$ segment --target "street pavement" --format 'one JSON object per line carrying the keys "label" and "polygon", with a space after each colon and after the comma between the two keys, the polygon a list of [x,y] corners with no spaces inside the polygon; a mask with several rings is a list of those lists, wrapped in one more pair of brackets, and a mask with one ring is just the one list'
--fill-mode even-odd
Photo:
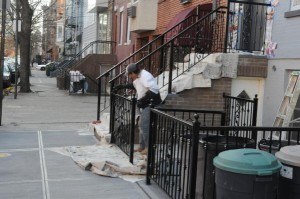
{"label": "street pavement", "polygon": [[18,93],[17,99],[14,99],[13,94],[10,94],[3,99],[2,126],[0,126],[0,199],[62,199],[131,198],[168,198],[163,192],[154,185],[147,186],[144,181],[134,183],[125,181],[119,178],[112,178],[99,176],[84,170],[77,166],[69,156],[59,153],[57,149],[69,146],[85,146],[98,144],[98,140],[88,131],[88,124],[92,121],[96,119],[97,96],[91,95],[73,94],[71,95],[66,91],[56,89],[56,78],[49,78],[45,76],[45,71],[40,71],[32,70],[31,85],[32,93]]}

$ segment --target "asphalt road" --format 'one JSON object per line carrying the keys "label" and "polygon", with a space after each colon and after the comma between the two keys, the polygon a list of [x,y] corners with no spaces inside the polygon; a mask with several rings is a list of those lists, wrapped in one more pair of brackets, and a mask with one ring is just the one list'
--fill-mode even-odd
{"label": "asphalt road", "polygon": [[13,94],[4,97],[3,103],[2,126],[0,126],[0,199],[68,199],[137,198],[167,198],[154,186],[146,186],[144,181],[137,183],[128,182],[118,178],[114,178],[102,177],[83,170],[76,165],[68,154],[61,153],[61,149],[68,146],[76,146],[93,145],[98,143],[93,134],[88,131],[88,123],[96,119],[96,109],[97,97],[92,95],[71,95],[66,91],[56,89],[56,79],[46,77],[44,71],[39,71],[33,70],[31,80],[32,88],[33,93],[19,93],[17,99],[13,99]]}

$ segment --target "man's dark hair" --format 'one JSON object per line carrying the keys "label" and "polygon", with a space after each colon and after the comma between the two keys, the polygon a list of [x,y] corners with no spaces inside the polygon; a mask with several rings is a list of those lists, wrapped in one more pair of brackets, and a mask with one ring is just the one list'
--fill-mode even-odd
{"label": "man's dark hair", "polygon": [[139,74],[141,70],[139,68],[137,65],[138,64],[132,63],[128,65],[126,69],[126,74],[131,74],[132,73]]}

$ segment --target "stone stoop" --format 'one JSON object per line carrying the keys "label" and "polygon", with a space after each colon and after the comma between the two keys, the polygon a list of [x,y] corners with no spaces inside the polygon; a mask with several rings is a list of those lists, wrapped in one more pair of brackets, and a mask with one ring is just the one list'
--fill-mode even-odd
{"label": "stone stoop", "polygon": [[108,113],[104,113],[101,118],[101,122],[95,124],[91,122],[89,125],[89,131],[94,134],[96,138],[100,141],[101,144],[109,144],[111,139],[111,134],[109,132],[109,128],[110,114]]}

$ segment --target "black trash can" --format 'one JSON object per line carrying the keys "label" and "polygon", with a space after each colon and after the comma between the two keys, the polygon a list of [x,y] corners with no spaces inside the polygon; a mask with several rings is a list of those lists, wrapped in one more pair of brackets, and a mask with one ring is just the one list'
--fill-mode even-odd
{"label": "black trash can", "polygon": [[216,199],[276,199],[277,195],[279,172],[282,166],[275,156],[267,152],[255,149],[237,149],[235,150],[230,150],[222,152],[216,157],[214,158],[213,162],[216,169],[215,184],[216,182]]}
{"label": "black trash can", "polygon": [[197,173],[196,187],[196,198],[204,199],[214,199],[215,193],[215,187],[214,178],[215,168],[213,165],[213,158],[217,156],[220,152],[231,149],[248,148],[255,148],[256,144],[254,140],[246,138],[230,136],[215,136],[217,135],[203,136],[202,134],[202,138],[200,141],[198,149]]}
{"label": "black trash can", "polygon": [[275,154],[277,158],[282,164],[283,165],[280,172],[279,183],[278,199],[300,199],[300,145],[295,145],[297,146],[286,146],[280,149],[280,151]]}

